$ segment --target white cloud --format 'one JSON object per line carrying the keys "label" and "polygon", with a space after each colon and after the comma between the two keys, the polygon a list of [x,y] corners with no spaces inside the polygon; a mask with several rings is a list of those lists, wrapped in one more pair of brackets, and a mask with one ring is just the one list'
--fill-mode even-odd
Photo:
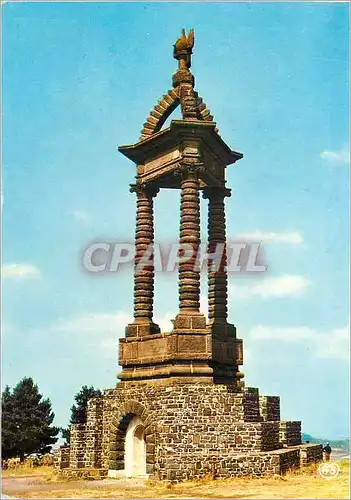
{"label": "white cloud", "polygon": [[82,315],[66,319],[61,319],[52,325],[51,329],[55,334],[68,335],[83,342],[94,349],[100,351],[100,354],[107,358],[116,359],[116,350],[118,338],[123,337],[125,328],[132,320],[132,316],[122,312],[114,314],[90,314]]}
{"label": "white cloud", "polygon": [[279,340],[289,342],[299,342],[303,340],[308,340],[314,337],[315,331],[308,327],[276,327],[257,325],[251,329],[250,334],[254,339],[265,340]]}
{"label": "white cloud", "polygon": [[299,295],[304,292],[306,288],[310,285],[310,281],[303,276],[299,275],[284,275],[279,277],[273,278],[266,278],[263,282],[256,285],[254,289],[255,293],[260,296],[264,298],[276,297],[289,296],[294,296]]}
{"label": "white cloud", "polygon": [[[172,312],[168,312],[163,315],[159,316],[156,314],[154,318],[155,323],[158,324],[162,332],[170,332],[173,328],[172,320],[174,320],[177,314],[177,309]],[[207,320],[208,314],[208,309],[207,294],[200,294],[200,312],[205,315]]]}
{"label": "white cloud", "polygon": [[[124,338],[125,327],[133,321],[133,315],[125,312],[121,311],[115,314],[88,314],[60,320],[55,323],[51,326],[51,330],[55,333],[84,338],[84,342],[95,349],[99,349],[108,358],[116,358],[116,350],[118,338]],[[166,313],[165,315],[157,317],[153,320],[160,326],[162,332],[166,332],[172,329],[171,319],[174,319],[176,313]]]}
{"label": "white cloud", "polygon": [[276,340],[285,342],[302,343],[307,343],[311,345],[313,354],[317,357],[326,358],[333,358],[347,360],[349,359],[349,345],[350,331],[349,326],[327,332],[320,331],[306,326],[291,327],[269,326],[257,325],[250,330],[250,337],[255,340]]}
{"label": "white cloud", "polygon": [[330,163],[335,164],[348,164],[350,159],[349,147],[344,146],[343,148],[338,151],[324,151],[320,153],[320,157]]}
{"label": "white cloud", "polygon": [[230,298],[239,299],[243,300],[253,298],[259,298],[266,299],[291,296],[300,296],[311,284],[311,282],[303,276],[299,275],[285,275],[276,277],[266,278],[256,284],[244,285],[231,284],[229,287],[229,292]]}
{"label": "white cloud", "polygon": [[273,232],[256,230],[250,233],[245,233],[238,236],[237,239],[241,238],[245,240],[251,240],[257,242],[261,241],[264,242],[272,242],[285,243],[289,244],[298,245],[303,242],[303,238],[300,233],[295,231],[289,232],[290,231],[282,232]]}
{"label": "white cloud", "polygon": [[14,263],[10,264],[7,264],[2,267],[2,271],[1,273],[4,278],[19,279],[36,279],[40,278],[40,271],[35,265],[22,263]]}
{"label": "white cloud", "polygon": [[73,210],[72,214],[75,219],[80,222],[86,224],[90,222],[91,221],[91,217],[89,213],[87,211],[80,209],[78,209],[74,211]]}
{"label": "white cloud", "polygon": [[325,335],[322,342],[318,345],[318,349],[317,356],[325,358],[338,358],[342,359],[349,360],[350,348],[350,327],[348,326],[344,328],[336,329]]}
{"label": "white cloud", "polygon": [[71,334],[94,335],[114,335],[117,337],[119,332],[132,320],[131,316],[123,312],[120,312],[116,314],[90,314],[79,316],[66,320],[60,320],[52,326],[52,330],[64,332]]}
{"label": "white cloud", "polygon": [[173,327],[172,322],[176,315],[176,313],[171,313],[169,312],[162,316],[158,316],[156,315],[154,319],[155,323],[158,324],[162,332],[167,332],[171,331]]}

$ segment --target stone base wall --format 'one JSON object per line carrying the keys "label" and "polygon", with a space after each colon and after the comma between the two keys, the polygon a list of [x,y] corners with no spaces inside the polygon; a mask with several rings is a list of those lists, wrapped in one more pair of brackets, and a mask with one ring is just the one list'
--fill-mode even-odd
{"label": "stone base wall", "polygon": [[61,446],[56,452],[54,458],[54,469],[65,469],[70,467],[70,447],[68,446]]}
{"label": "stone base wall", "polygon": [[323,457],[323,449],[322,445],[314,444],[305,444],[301,446],[300,457],[300,465],[303,466],[309,465],[309,464],[322,461]]}
{"label": "stone base wall", "polygon": [[84,458],[86,450],[86,424],[73,424],[70,428],[70,468],[80,468],[85,466]]}
{"label": "stone base wall", "polygon": [[[316,451],[301,452],[301,430],[301,422],[279,422],[279,397],[260,397],[257,389],[250,388],[237,391],[237,386],[209,383],[157,385],[142,383],[121,382],[115,389],[105,391],[103,396],[89,401],[86,424],[71,426],[71,445],[65,460],[61,460],[61,469],[67,467],[69,453],[69,469],[85,471],[89,476],[92,470],[105,474],[109,470],[123,470],[126,429],[133,416],[138,416],[144,427],[146,447],[146,472],[153,478],[176,481],[199,477],[209,474],[218,477],[251,475],[280,474],[309,460],[320,459]],[[286,449],[287,445],[295,449]]]}
{"label": "stone base wall", "polygon": [[102,437],[103,415],[103,398],[94,398],[88,401],[87,420],[85,430],[85,450],[83,462],[85,467],[100,468],[101,466],[101,445]]}
{"label": "stone base wall", "polygon": [[[229,456],[225,459],[218,453],[207,456],[207,461],[203,461],[201,453],[194,453],[188,462],[174,460],[164,472],[161,478],[163,480],[173,482],[199,478],[205,476],[209,476],[214,479],[236,477],[260,477],[284,474],[290,470],[322,460],[322,447],[319,445],[310,445],[307,444],[289,449],[282,449],[269,452],[257,452],[245,454],[240,453]],[[108,469],[85,468],[79,469],[66,468],[59,471],[60,477],[68,480],[77,478],[84,479],[103,479],[107,477],[108,473]]]}
{"label": "stone base wall", "polygon": [[280,421],[280,400],[279,396],[259,396],[259,404],[260,414],[264,421]]}
{"label": "stone base wall", "polygon": [[279,428],[280,442],[285,446],[293,446],[301,444],[301,421],[279,421]]}
{"label": "stone base wall", "polygon": [[288,449],[278,450],[279,462],[279,474],[284,474],[290,470],[296,468],[300,467],[300,450],[298,447],[294,449]]}
{"label": "stone base wall", "polygon": [[[223,459],[235,452],[263,451],[279,447],[279,429],[276,423],[262,422],[259,412],[259,400],[258,391],[254,392],[252,390],[237,392],[235,388],[227,385],[201,384],[146,388],[148,387],[126,385],[105,393],[104,433],[102,448],[102,466],[119,469],[123,468],[124,447],[123,442],[123,429],[119,431],[120,422],[129,414],[136,414],[145,422],[146,432],[147,472],[164,477],[164,471],[183,461],[188,462],[196,453],[200,453],[204,462],[215,452],[220,453]],[[111,427],[115,429],[115,434],[111,433]]]}

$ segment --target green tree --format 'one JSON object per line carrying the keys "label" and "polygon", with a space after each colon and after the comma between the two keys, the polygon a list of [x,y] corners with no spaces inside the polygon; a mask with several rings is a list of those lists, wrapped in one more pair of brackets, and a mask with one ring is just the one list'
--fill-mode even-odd
{"label": "green tree", "polygon": [[[101,391],[98,389],[96,389],[92,386],[89,387],[85,385],[80,389],[80,391],[74,396],[75,404],[72,405],[71,410],[70,425],[74,424],[85,423],[87,416],[87,408],[88,400],[92,398],[99,397],[102,395]],[[71,443],[70,442],[70,431],[69,427],[67,428],[61,428],[61,433],[67,444]]]}
{"label": "green tree", "polygon": [[70,428],[65,428],[61,427],[60,430],[62,438],[65,439],[67,445],[68,444],[70,443]]}
{"label": "green tree", "polygon": [[23,460],[25,456],[34,453],[39,453],[43,454],[49,452],[52,444],[56,443],[59,429],[52,425],[54,418],[50,401],[47,397],[45,400],[39,392],[38,387],[30,377],[24,377],[12,390],[7,386],[2,395],[2,455],[4,459],[18,456]]}
{"label": "green tree", "polygon": [[2,457],[5,459],[10,458],[17,455],[15,446],[16,438],[17,424],[14,420],[14,404],[11,391],[9,387],[10,386],[6,386],[2,394],[1,400],[2,428]]}
{"label": "green tree", "polygon": [[99,397],[103,394],[101,392],[99,389],[95,389],[93,386],[87,387],[89,386],[84,385],[81,389],[75,396],[75,404],[72,405],[71,409],[71,413],[70,424],[86,423],[87,414],[87,408],[88,400],[92,398]]}

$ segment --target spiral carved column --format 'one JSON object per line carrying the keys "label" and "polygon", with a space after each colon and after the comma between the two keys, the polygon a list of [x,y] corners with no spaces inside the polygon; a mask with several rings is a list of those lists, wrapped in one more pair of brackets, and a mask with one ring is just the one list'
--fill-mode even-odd
{"label": "spiral carved column", "polygon": [[220,376],[231,380],[235,380],[238,387],[241,387],[241,380],[245,375],[239,371],[239,366],[243,361],[243,355],[242,340],[236,338],[236,327],[232,324],[228,323],[228,286],[227,263],[226,224],[224,197],[231,196],[231,191],[223,187],[210,187],[203,190],[203,197],[209,199],[208,210],[208,306],[209,327],[212,333],[212,345],[213,361],[225,362],[225,367],[226,375],[221,371]]}
{"label": "spiral carved column", "polygon": [[[127,336],[143,336],[160,332],[159,326],[153,323],[154,280],[154,270],[152,246],[154,241],[153,198],[159,190],[150,186],[140,185],[133,185],[130,190],[136,192],[137,198],[136,229],[135,241],[136,249],[134,275],[134,322],[127,326]],[[148,257],[147,250],[151,251]]]}
{"label": "spiral carved column", "polygon": [[[230,190],[225,188],[208,188],[204,190],[204,198],[208,198],[209,202],[208,207],[208,254],[216,254],[216,249],[223,254],[219,262],[216,257],[208,259],[208,303],[209,307],[208,311],[209,323],[211,324],[215,322],[226,323],[227,319],[228,278],[226,269],[227,263],[226,230],[226,224],[224,198],[231,195]],[[215,270],[211,267],[215,265]]]}
{"label": "spiral carved column", "polygon": [[199,302],[200,294],[200,273],[194,270],[195,261],[200,242],[200,213],[199,190],[199,181],[196,175],[189,173],[181,180],[181,213],[180,236],[180,244],[186,244],[192,246],[194,254],[189,261],[180,263],[179,268],[179,302],[180,310],[193,311],[198,312],[200,304]]}
{"label": "spiral carved column", "polygon": [[[202,166],[188,166],[184,165],[181,171],[182,178],[181,183],[181,210],[180,233],[180,244],[190,248],[191,247],[193,251],[192,257],[185,261],[179,263],[179,307],[180,311],[174,322],[174,328],[204,328],[206,324],[205,318],[200,312],[200,272],[196,268],[195,264],[200,243],[200,215],[199,182],[198,173],[202,168]],[[191,317],[196,318],[191,321]]]}

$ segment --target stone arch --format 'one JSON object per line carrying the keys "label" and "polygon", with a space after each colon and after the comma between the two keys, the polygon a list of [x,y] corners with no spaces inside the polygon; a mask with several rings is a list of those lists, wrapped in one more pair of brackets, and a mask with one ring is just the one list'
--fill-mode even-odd
{"label": "stone arch", "polygon": [[[203,100],[198,94],[199,93],[195,92],[196,99],[197,101],[197,105],[196,103],[198,114],[200,119],[204,121],[210,121],[210,122],[214,120],[214,118],[210,111],[207,107]],[[214,128],[217,133],[219,132],[218,128]]]}
{"label": "stone arch", "polygon": [[178,93],[178,89],[173,89],[168,91],[153,109],[150,113],[146,121],[143,126],[140,139],[143,140],[149,137],[160,130],[167,119],[175,109],[179,106],[180,102]]}
{"label": "stone arch", "polygon": [[[144,140],[161,130],[162,126],[175,109],[180,105],[179,92],[179,87],[175,89],[169,90],[152,110],[143,126],[141,134],[140,140]],[[203,100],[196,91],[194,93],[196,99],[197,119],[205,121],[213,121],[213,117]],[[218,132],[218,128],[214,129]]]}
{"label": "stone arch", "polygon": [[127,430],[130,423],[134,417],[139,417],[144,428],[144,432],[146,451],[146,474],[152,474],[154,470],[155,458],[155,416],[147,410],[143,404],[135,400],[127,400],[118,410],[118,412],[112,420],[110,429],[109,444],[109,470],[114,470],[121,471],[125,469],[125,442]]}

